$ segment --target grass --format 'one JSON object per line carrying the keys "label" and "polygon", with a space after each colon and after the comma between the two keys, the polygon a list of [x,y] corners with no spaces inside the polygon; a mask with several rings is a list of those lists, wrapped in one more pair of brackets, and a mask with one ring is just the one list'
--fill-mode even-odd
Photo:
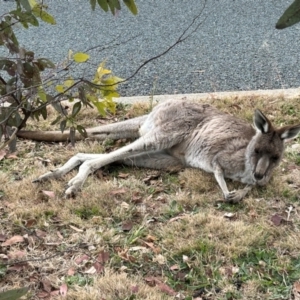
{"label": "grass", "polygon": [[[300,223],[299,219],[300,161],[299,151],[288,145],[285,157],[269,185],[263,188],[254,188],[241,204],[231,205],[220,202],[222,195],[213,176],[198,170],[188,169],[178,173],[114,166],[104,168],[88,178],[81,193],[74,199],[65,199],[63,193],[66,183],[77,171],[70,172],[64,179],[36,185],[30,182],[37,176],[60,165],[77,152],[95,152],[110,151],[127,141],[99,143],[91,141],[78,142],[74,148],[64,144],[48,144],[29,141],[18,141],[18,157],[0,160],[0,243],[4,242],[13,237],[21,236],[23,240],[0,248],[0,291],[27,286],[31,289],[29,299],[47,299],[59,297],[59,291],[68,286],[66,299],[103,299],[107,300],[158,299],[211,299],[216,300],[249,299],[296,299],[295,283],[300,280]],[[300,119],[300,104],[298,99],[287,100],[250,97],[220,100],[212,99],[213,104],[221,109],[251,121],[254,108],[260,108],[278,125],[298,123]],[[82,112],[80,122],[92,126],[126,117],[132,117],[148,112],[148,107],[139,104],[132,107],[120,107],[117,115],[100,120],[93,111],[86,110]],[[241,184],[228,181],[229,189],[239,188]],[[50,129],[49,123],[44,123],[41,128]],[[282,218],[282,222],[276,225],[275,218]],[[300,138],[292,143],[300,143]]]}

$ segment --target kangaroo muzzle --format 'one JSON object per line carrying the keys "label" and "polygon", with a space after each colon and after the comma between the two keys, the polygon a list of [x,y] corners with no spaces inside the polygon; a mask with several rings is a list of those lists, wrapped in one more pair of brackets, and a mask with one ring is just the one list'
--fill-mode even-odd
{"label": "kangaroo muzzle", "polygon": [[258,161],[254,172],[254,178],[258,181],[262,180],[266,175],[269,165],[269,157],[268,159],[267,155],[263,155]]}

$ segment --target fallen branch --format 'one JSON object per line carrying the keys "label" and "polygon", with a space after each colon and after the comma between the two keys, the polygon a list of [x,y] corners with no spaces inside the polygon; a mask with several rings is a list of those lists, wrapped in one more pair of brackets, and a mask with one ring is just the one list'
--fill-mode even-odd
{"label": "fallen branch", "polygon": [[[59,131],[20,131],[16,134],[18,138],[28,139],[36,141],[53,142],[65,142],[70,140],[70,135],[69,131],[64,131],[62,134],[62,132],[58,130]],[[86,138],[91,139],[95,139],[95,138],[92,133],[94,132],[98,132],[102,126],[97,126],[99,127],[95,127],[87,129],[86,129],[88,137]],[[80,133],[76,131],[75,136],[75,141],[79,141],[85,139]]]}

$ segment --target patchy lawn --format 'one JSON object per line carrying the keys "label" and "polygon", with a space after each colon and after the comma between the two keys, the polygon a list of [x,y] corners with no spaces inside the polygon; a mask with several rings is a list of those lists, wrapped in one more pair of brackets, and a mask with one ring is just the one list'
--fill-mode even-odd
{"label": "patchy lawn", "polygon": [[[63,194],[66,183],[76,172],[71,172],[62,180],[36,184],[30,182],[36,177],[60,165],[77,152],[95,152],[110,151],[127,141],[97,143],[93,141],[78,142],[74,148],[65,144],[48,144],[29,141],[18,141],[18,154],[5,157],[1,155],[0,168],[0,291],[22,287],[29,287],[28,299],[55,299],[63,296],[67,299],[125,300],[142,299],[196,299],[200,300],[261,299],[299,299],[300,291],[300,205],[300,138],[287,145],[287,152],[271,183],[266,187],[253,189],[241,204],[231,205],[220,202],[222,194],[213,176],[198,170],[187,169],[179,173],[170,173],[152,170],[115,166],[104,168],[88,178],[81,193],[76,198],[65,199]],[[277,125],[300,123],[300,99],[287,100],[250,97],[209,101],[224,110],[247,119],[251,122],[254,108],[260,108]],[[81,122],[91,126],[144,113],[147,109],[142,104],[129,108],[121,107],[118,116],[111,116],[109,120],[99,119],[93,111],[84,110]],[[229,182],[230,190],[242,184]],[[46,123],[40,127],[50,129]]]}

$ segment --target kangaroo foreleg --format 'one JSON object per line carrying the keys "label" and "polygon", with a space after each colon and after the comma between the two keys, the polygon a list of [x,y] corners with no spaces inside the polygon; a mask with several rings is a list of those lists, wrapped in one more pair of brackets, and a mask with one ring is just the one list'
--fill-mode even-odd
{"label": "kangaroo foreleg", "polygon": [[237,203],[241,201],[251,189],[252,188],[251,186],[247,186],[243,189],[231,191],[229,191],[225,180],[224,175],[222,168],[218,165],[216,164],[214,167],[214,175],[223,193],[225,200],[226,201],[232,203]]}
{"label": "kangaroo foreleg", "polygon": [[75,194],[81,187],[85,181],[89,174],[102,167],[111,163],[121,161],[131,157],[139,154],[151,152],[158,151],[170,148],[176,144],[182,141],[182,135],[178,134],[171,137],[168,135],[161,135],[160,131],[153,130],[147,134],[141,137],[130,144],[123,147],[112,152],[107,154],[103,154],[100,158],[91,159],[86,161],[80,166],[78,174],[68,183],[69,187],[66,191],[66,195],[71,195]]}

